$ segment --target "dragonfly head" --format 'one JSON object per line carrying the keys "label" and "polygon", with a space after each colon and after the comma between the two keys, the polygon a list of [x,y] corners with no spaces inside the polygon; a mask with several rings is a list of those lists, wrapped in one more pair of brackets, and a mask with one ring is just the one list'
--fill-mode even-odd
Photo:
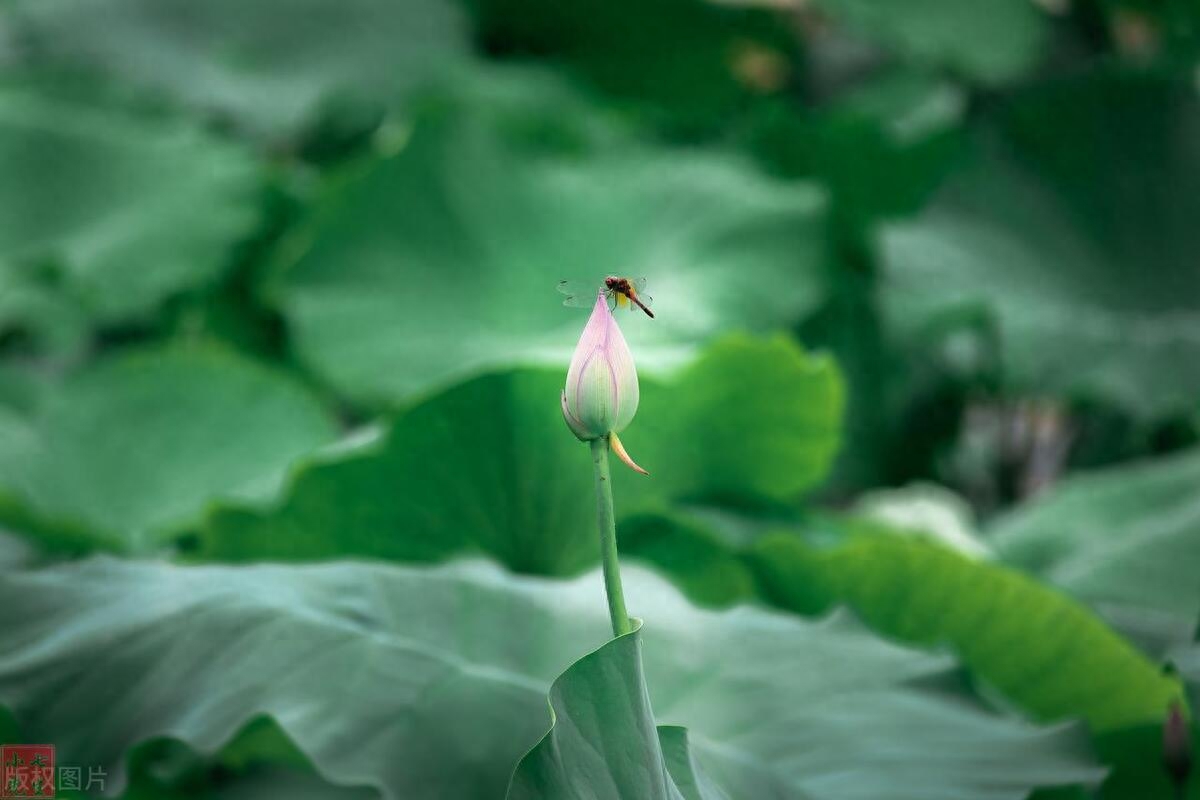
{"label": "dragonfly head", "polygon": [[605,278],[605,289],[620,295],[629,296],[633,294],[634,290],[629,279],[624,277],[616,276],[609,276]]}

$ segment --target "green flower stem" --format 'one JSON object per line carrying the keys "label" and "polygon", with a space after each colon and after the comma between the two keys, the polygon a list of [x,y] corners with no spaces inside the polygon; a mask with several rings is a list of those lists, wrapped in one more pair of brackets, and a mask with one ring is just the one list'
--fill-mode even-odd
{"label": "green flower stem", "polygon": [[608,437],[590,440],[595,479],[598,521],[605,586],[614,636],[620,636],[630,632],[632,628],[625,606],[620,574],[617,546],[613,500],[608,459],[609,446]]}

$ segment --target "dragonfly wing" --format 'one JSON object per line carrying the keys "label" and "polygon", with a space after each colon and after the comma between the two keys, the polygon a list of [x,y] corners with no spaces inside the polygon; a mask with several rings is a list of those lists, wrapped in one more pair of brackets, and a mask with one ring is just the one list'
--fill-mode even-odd
{"label": "dragonfly wing", "polygon": [[[645,307],[649,308],[652,304],[653,298],[645,293],[645,288],[647,284],[647,279],[643,277],[629,279],[632,287],[634,291],[634,295]],[[636,307],[636,304],[631,304],[631,307]]]}
{"label": "dragonfly wing", "polygon": [[594,282],[573,280],[562,280],[557,283],[557,291],[566,295],[574,295],[592,293],[597,292],[597,286]]}
{"label": "dragonfly wing", "polygon": [[595,302],[595,297],[590,295],[567,295],[563,301],[563,305],[576,308],[591,308]]}
{"label": "dragonfly wing", "polygon": [[559,281],[557,291],[565,296],[563,305],[572,307],[589,308],[595,303],[598,287],[593,283],[582,281]]}

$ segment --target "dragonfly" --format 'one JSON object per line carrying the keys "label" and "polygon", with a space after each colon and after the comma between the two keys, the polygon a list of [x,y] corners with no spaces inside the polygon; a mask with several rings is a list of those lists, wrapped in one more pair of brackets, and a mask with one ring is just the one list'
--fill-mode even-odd
{"label": "dragonfly", "polygon": [[653,299],[644,293],[646,278],[632,278],[617,276],[606,276],[600,285],[585,281],[560,281],[557,287],[558,291],[566,296],[563,305],[572,307],[591,308],[594,304],[599,293],[604,295],[611,310],[626,306],[639,309],[649,317],[654,319],[654,313],[649,309]]}

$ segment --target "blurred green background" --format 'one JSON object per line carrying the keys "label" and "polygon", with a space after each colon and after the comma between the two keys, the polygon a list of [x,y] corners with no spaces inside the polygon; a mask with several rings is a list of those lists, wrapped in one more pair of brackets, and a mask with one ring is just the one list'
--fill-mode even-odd
{"label": "blurred green background", "polygon": [[[0,742],[54,742],[61,762],[105,769],[109,792],[129,797],[658,798],[617,766],[663,761],[678,797],[842,800],[1200,797],[1168,777],[1190,746],[1162,725],[1200,686],[1200,9],[1196,0],[651,0],[5,0],[0,22]],[[618,315],[642,377],[642,407],[622,440],[651,475],[613,478],[632,612],[645,619],[645,664],[605,635],[589,458],[562,423],[556,396],[587,313],[561,305],[557,281],[646,275],[656,317]],[[545,696],[558,676],[555,730],[592,708],[599,721],[562,740],[554,767],[523,757],[550,725]],[[613,674],[650,689],[638,719],[610,719]]]}

